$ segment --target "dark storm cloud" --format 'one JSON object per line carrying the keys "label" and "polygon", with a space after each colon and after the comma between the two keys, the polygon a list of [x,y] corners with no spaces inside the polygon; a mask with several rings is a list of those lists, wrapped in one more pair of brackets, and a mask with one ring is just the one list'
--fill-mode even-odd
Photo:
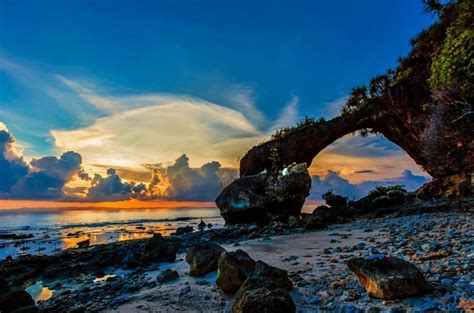
{"label": "dark storm cloud", "polygon": [[21,178],[11,191],[10,196],[14,198],[31,199],[61,199],[63,196],[63,188],[72,177],[80,172],[82,176],[84,174],[81,166],[82,162],[81,156],[77,153],[71,151],[63,154],[58,158],[51,156],[45,157],[38,159],[33,159],[30,163],[31,169],[29,174]]}
{"label": "dark storm cloud", "polygon": [[104,178],[97,174],[96,174],[92,180],[92,186],[88,189],[87,200],[92,201],[111,201],[126,200],[132,198],[132,189],[135,185],[132,183],[128,183],[123,181],[117,173],[115,169],[110,168],[106,171],[108,176]]}
{"label": "dark storm cloud", "polygon": [[337,194],[347,196],[351,199],[358,199],[368,194],[368,192],[379,186],[404,185],[406,190],[413,191],[419,188],[423,184],[429,181],[426,177],[413,174],[410,170],[405,170],[400,177],[393,178],[393,179],[374,181],[367,181],[357,184],[351,184],[348,180],[343,178],[337,173],[333,171],[328,171],[326,175],[322,177],[316,175],[312,177],[312,186],[310,196],[311,199],[321,199],[323,194],[328,191],[331,191]]}
{"label": "dark storm cloud", "polygon": [[82,160],[80,155],[74,152],[66,152],[59,158],[53,156],[49,156],[38,159],[33,159],[29,165],[16,153],[14,148],[15,140],[11,134],[3,129],[0,133],[0,198],[30,199],[62,199],[64,195],[63,189],[68,181],[75,175],[85,180],[90,179],[81,166]]}
{"label": "dark storm cloud", "polygon": [[1,130],[0,133],[0,197],[2,193],[9,193],[11,189],[18,181],[20,179],[28,174],[29,170],[28,166],[22,157],[18,156],[15,152],[13,147],[15,140],[11,134],[5,130]]}

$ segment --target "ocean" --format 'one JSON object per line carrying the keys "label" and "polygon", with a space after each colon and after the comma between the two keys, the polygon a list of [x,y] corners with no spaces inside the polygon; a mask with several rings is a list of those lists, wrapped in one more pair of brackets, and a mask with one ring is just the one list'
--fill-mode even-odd
{"label": "ocean", "polygon": [[[220,216],[219,211],[216,207],[190,208],[184,207],[182,208],[122,209],[79,209],[75,208],[67,209],[28,209],[0,210],[0,237],[4,237],[0,242],[0,261],[10,256],[14,258],[25,254],[50,254],[65,249],[76,248],[78,242],[89,240],[91,245],[152,237],[154,233],[160,233],[167,236],[179,227],[190,225],[197,229],[198,224],[202,218],[206,224],[211,224],[213,228],[223,227],[224,221]],[[14,234],[23,237],[18,239],[4,238],[10,234]]]}

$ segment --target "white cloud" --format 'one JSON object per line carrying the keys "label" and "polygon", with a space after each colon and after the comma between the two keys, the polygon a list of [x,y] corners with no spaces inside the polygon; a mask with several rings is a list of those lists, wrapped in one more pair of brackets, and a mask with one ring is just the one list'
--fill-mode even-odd
{"label": "white cloud", "polygon": [[[235,110],[197,99],[189,100],[177,97],[166,102],[161,97],[157,98],[158,105],[150,105],[153,101],[153,96],[148,96],[147,101],[150,106],[126,110],[97,120],[93,125],[83,128],[67,131],[53,130],[51,133],[59,150],[63,151],[72,150],[79,152],[83,157],[87,168],[96,164],[136,168],[146,163],[169,162],[185,152],[193,162],[190,166],[197,167],[211,160],[219,160],[223,166],[237,166],[237,158],[246,147],[250,147],[265,139],[266,135],[262,133],[241,113]],[[135,97],[127,97],[126,101],[135,102]],[[138,96],[136,101],[143,101],[143,97]]]}
{"label": "white cloud", "polygon": [[98,109],[110,113],[117,111],[117,102],[112,98],[97,95],[93,90],[78,82],[74,80],[68,79],[58,74],[57,79],[65,85],[73,90],[85,101],[93,105]]}
{"label": "white cloud", "polygon": [[240,112],[249,119],[252,123],[261,127],[268,122],[265,116],[257,107],[255,103],[255,99],[253,93],[253,89],[249,86],[241,85],[237,84],[233,84],[230,88],[228,97],[233,108]]}
{"label": "white cloud", "polygon": [[285,127],[292,126],[298,122],[298,107],[299,99],[297,96],[293,96],[289,102],[286,105],[282,111],[279,117],[275,123],[273,127],[273,131],[274,130]]}
{"label": "white cloud", "polygon": [[343,96],[332,101],[325,103],[319,111],[320,116],[328,120],[338,116],[342,107],[344,106],[348,98],[348,96]]}

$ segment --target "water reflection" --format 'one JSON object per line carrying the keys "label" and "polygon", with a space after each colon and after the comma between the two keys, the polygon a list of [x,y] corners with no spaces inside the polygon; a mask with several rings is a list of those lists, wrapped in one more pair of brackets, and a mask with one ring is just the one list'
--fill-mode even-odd
{"label": "water reflection", "polygon": [[36,304],[42,301],[46,301],[50,299],[53,295],[54,291],[45,286],[43,286],[41,281],[37,281],[36,283],[26,288],[26,290],[31,296],[34,300]]}
{"label": "water reflection", "polygon": [[108,278],[112,278],[116,276],[117,275],[111,275],[107,274],[101,277],[97,277],[92,281],[95,283],[99,283],[106,282]]}
{"label": "water reflection", "polygon": [[222,218],[218,217],[218,210],[214,208],[180,208],[182,209],[105,210],[37,211],[31,212],[18,210],[13,212],[0,210],[0,232],[10,232],[20,235],[30,234],[34,237],[24,240],[0,240],[0,261],[9,256],[14,258],[20,255],[31,254],[51,254],[64,249],[75,249],[79,242],[89,240],[91,246],[121,241],[150,238],[155,233],[159,233],[165,236],[174,232],[176,228],[190,225],[196,227],[201,218],[217,227],[221,227],[223,223]]}
{"label": "water reflection", "polygon": [[142,239],[151,238],[153,235],[153,233],[120,233],[117,239],[117,241],[125,241],[129,240]]}

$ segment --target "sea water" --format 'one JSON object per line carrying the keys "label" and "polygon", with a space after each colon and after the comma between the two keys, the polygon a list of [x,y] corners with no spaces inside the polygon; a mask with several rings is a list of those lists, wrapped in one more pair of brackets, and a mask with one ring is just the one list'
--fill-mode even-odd
{"label": "sea water", "polygon": [[0,210],[0,234],[32,235],[34,237],[22,239],[0,239],[0,261],[10,256],[14,258],[25,254],[49,254],[63,250],[77,248],[77,243],[87,240],[93,245],[128,240],[147,238],[152,237],[155,232],[166,236],[175,231],[178,227],[190,225],[196,229],[201,217],[206,224],[211,224],[213,228],[223,227],[224,221],[219,215],[219,211],[216,207],[190,208],[182,208],[124,209],[79,209],[75,208],[69,209],[34,209]]}

